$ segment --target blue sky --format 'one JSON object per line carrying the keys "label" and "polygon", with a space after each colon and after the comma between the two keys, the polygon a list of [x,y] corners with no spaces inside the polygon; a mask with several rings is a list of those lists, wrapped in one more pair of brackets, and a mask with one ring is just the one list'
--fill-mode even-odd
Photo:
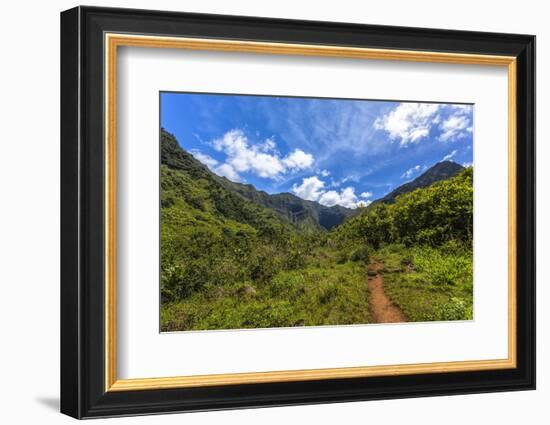
{"label": "blue sky", "polygon": [[473,106],[469,105],[286,97],[199,94],[162,92],[161,97],[161,126],[176,136],[181,146],[217,174],[239,182],[252,184],[258,189],[271,193],[289,192],[306,199],[313,200],[328,206],[340,205],[352,208],[364,206],[406,182],[413,179],[435,163],[447,159],[469,166],[473,160]]}

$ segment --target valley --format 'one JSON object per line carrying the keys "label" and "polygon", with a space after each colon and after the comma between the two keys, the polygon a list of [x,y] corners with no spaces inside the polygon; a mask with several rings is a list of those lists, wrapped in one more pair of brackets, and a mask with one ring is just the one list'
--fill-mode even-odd
{"label": "valley", "polygon": [[473,170],[449,161],[439,162],[418,177],[364,208],[350,209],[339,206],[327,207],[313,201],[304,200],[290,193],[270,194],[216,175],[182,148],[173,135],[161,130],[161,331],[175,331],[361,324],[388,322],[379,308],[392,311],[393,321],[471,320],[473,316],[472,301]]}

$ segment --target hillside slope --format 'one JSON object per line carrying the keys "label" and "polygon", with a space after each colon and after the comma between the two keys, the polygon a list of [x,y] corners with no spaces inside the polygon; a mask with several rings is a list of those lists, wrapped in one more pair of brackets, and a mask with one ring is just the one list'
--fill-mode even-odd
{"label": "hillside slope", "polygon": [[317,231],[324,229],[328,230],[340,224],[348,217],[354,215],[354,210],[339,206],[327,207],[315,202],[304,200],[290,193],[269,194],[263,191],[257,190],[253,185],[236,183],[215,174],[180,147],[175,137],[162,129],[161,162],[171,168],[183,171],[195,178],[206,178],[216,181],[227,190],[254,203],[255,204],[273,211],[280,217],[302,230]]}
{"label": "hillside slope", "polygon": [[172,135],[163,131],[161,137],[161,284],[163,302],[179,299],[213,284],[220,285],[225,282],[252,279],[260,280],[270,277],[270,264],[292,264],[294,252],[303,252],[303,241],[297,233],[296,229],[272,211],[255,204],[230,191],[219,182],[211,172],[191,155],[184,151]]}
{"label": "hillside slope", "polygon": [[234,192],[252,201],[257,204],[274,211],[282,217],[301,229],[310,230],[319,230],[324,229],[329,230],[343,223],[345,219],[355,214],[355,210],[336,205],[337,206],[328,207],[315,202],[302,199],[292,194],[288,193],[271,194],[255,189],[254,186],[232,182],[222,177],[224,185]]}
{"label": "hillside slope", "polygon": [[265,233],[279,232],[290,229],[289,225],[272,212],[229,191],[210,170],[191,155],[182,149],[174,136],[162,129],[161,138],[161,207],[166,208],[174,205],[177,201],[183,202],[188,209],[186,213],[198,215],[202,214],[202,221],[213,221],[233,220],[240,223],[250,225],[258,231]]}
{"label": "hillside slope", "polygon": [[228,189],[213,173],[182,149],[172,135],[164,131],[161,135],[161,293],[160,326],[162,331],[257,328],[369,323],[368,295],[365,291],[365,264],[358,257],[356,261],[342,263],[338,252],[323,246],[326,232],[307,232],[299,231],[275,212],[254,203]]}

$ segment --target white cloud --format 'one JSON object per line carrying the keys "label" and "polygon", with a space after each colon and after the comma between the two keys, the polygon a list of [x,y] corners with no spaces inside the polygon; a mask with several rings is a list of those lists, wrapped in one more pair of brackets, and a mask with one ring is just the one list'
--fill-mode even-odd
{"label": "white cloud", "polygon": [[316,176],[301,179],[303,184],[299,185],[294,184],[291,191],[301,198],[306,200],[317,201],[321,196],[324,192],[324,187],[325,183]]}
{"label": "white cloud", "polygon": [[473,166],[473,162],[466,162],[462,163],[462,166],[468,168],[466,167],[470,167]]}
{"label": "white cloud", "polygon": [[340,195],[337,191],[331,190],[326,192],[325,192],[317,199],[322,205],[329,206],[333,206],[339,204],[340,200]]}
{"label": "white cloud", "polygon": [[210,156],[201,152],[197,150],[192,150],[191,153],[196,159],[211,169],[215,167],[218,163],[218,161]]}
{"label": "white cloud", "polygon": [[417,166],[412,167],[406,171],[401,175],[401,178],[409,179],[410,178],[421,169],[421,166],[419,165],[415,165]]}
{"label": "white cloud", "polygon": [[376,119],[373,125],[375,129],[385,131],[389,134],[390,140],[400,140],[400,145],[405,146],[411,143],[417,143],[423,138],[428,137],[431,126],[439,121],[438,111],[441,105],[433,104],[409,103],[402,103],[388,114]]}
{"label": "white cloud", "polygon": [[[325,192],[318,200],[319,203],[326,206],[331,206],[338,205],[349,208],[354,209],[360,206],[366,206],[366,201],[360,201],[357,196],[353,187],[347,187],[339,192],[339,193],[333,190]],[[361,203],[361,205],[357,204]]]}
{"label": "white cloud", "polygon": [[458,150],[453,150],[453,151],[443,157],[443,161],[446,161],[451,159],[456,155],[457,151]]}
{"label": "white cloud", "polygon": [[369,191],[368,191],[361,193],[359,196],[362,198],[367,199],[373,196],[373,193]]}
{"label": "white cloud", "polygon": [[319,174],[323,177],[328,177],[330,175],[330,171],[325,169],[321,170],[320,169]]}
{"label": "white cloud", "polygon": [[470,118],[468,116],[457,113],[459,114],[454,114],[449,117],[441,123],[440,128],[442,132],[439,137],[439,140],[444,141],[450,141],[459,139],[465,137],[467,133],[472,131]]}
{"label": "white cloud", "polygon": [[232,181],[237,182],[241,182],[242,180],[238,173],[235,170],[230,164],[225,163],[213,169],[214,172],[219,175],[227,178]]}
{"label": "white cloud", "polygon": [[[258,145],[258,149],[263,152],[269,152],[276,151],[276,145],[275,141],[271,138],[267,138],[262,144]],[[258,131],[257,134],[258,136]]]}
{"label": "white cloud", "polygon": [[290,169],[297,169],[297,170],[310,168],[314,161],[313,156],[299,149],[295,149],[292,153],[282,160],[283,164]]}
{"label": "white cloud", "polygon": [[[465,137],[472,132],[472,124],[471,119],[472,109],[472,105],[455,105],[433,104],[411,103],[402,103],[393,110],[375,120],[373,126],[377,130],[383,130],[388,133],[391,141],[398,140],[401,146],[406,146],[413,143],[417,143],[423,139],[429,136],[431,129],[436,125],[440,132],[438,139],[441,141],[452,141]],[[442,115],[447,117],[443,119]]]}
{"label": "white cloud", "polygon": [[[231,167],[232,171],[238,175],[240,173],[249,172],[263,178],[278,179],[283,174],[290,171],[296,171],[309,168],[313,164],[314,160],[312,155],[296,148],[292,153],[287,156],[282,158],[276,149],[276,145],[273,139],[267,139],[263,143],[255,145],[250,145],[247,136],[240,130],[236,129],[225,133],[223,137],[213,141],[212,144],[215,149],[226,154],[227,158],[225,164]],[[224,171],[228,173],[229,167],[224,167]]]}
{"label": "white cloud", "polygon": [[452,104],[454,105],[450,105],[451,109],[467,114],[471,112],[473,106],[471,105],[466,105],[456,104]]}
{"label": "white cloud", "polygon": [[232,181],[237,182],[243,181],[239,174],[235,170],[232,165],[225,163],[221,164],[215,159],[208,155],[203,153],[198,150],[191,150],[192,155],[203,164],[207,166],[211,170],[218,175],[225,177]]}
{"label": "white cloud", "polygon": [[356,207],[366,207],[372,203],[372,201],[370,200],[365,200],[367,201],[362,200],[357,202]]}
{"label": "white cloud", "polygon": [[319,202],[321,204],[330,207],[336,205],[338,205],[353,209],[355,208],[369,205],[371,201],[359,200],[353,187],[347,187],[338,192],[334,190],[325,190],[325,182],[321,180],[316,176],[303,178],[300,185],[293,184],[292,188],[292,192],[303,199]]}

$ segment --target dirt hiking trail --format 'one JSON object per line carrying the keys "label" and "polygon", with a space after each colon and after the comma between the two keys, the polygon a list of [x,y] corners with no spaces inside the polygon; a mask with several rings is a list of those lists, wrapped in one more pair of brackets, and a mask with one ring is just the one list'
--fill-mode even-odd
{"label": "dirt hiking trail", "polygon": [[380,263],[371,263],[368,268],[368,288],[370,292],[369,304],[371,317],[374,323],[398,323],[407,321],[406,317],[402,311],[396,306],[392,302],[386,294],[384,290],[383,278],[379,271],[384,265]]}

